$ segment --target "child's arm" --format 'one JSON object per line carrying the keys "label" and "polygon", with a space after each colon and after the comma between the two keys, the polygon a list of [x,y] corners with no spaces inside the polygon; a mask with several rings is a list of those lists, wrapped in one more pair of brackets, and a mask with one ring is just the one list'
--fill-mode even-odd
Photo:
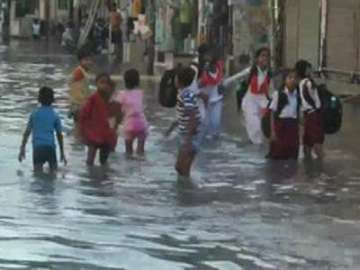
{"label": "child's arm", "polygon": [[60,158],[61,162],[63,162],[66,167],[67,163],[67,162],[64,151],[64,142],[62,130],[62,126],[60,118],[57,115],[57,118],[55,122],[55,128],[57,139],[59,145],[60,151]]}
{"label": "child's arm", "polygon": [[251,67],[249,67],[245,69],[234,75],[223,80],[223,83],[224,87],[227,87],[233,83],[239,80],[242,80],[249,76]]}
{"label": "child's arm", "polygon": [[67,165],[67,161],[65,156],[64,147],[64,141],[62,132],[58,131],[56,133],[59,146],[60,150],[60,157],[61,163],[62,161],[65,165],[65,166]]}
{"label": "child's arm", "polygon": [[277,136],[275,128],[275,119],[274,112],[271,112],[271,141],[275,141],[273,142],[277,141],[278,137],[277,139]]}
{"label": "child's arm", "polygon": [[165,134],[166,138],[167,136],[168,138],[175,129],[178,125],[178,123],[179,122],[176,121],[172,122],[170,126],[166,132]]}
{"label": "child's arm", "polygon": [[22,143],[20,149],[19,157],[18,158],[19,162],[22,162],[26,157],[26,145],[29,138],[32,130],[30,125],[29,124],[25,131],[23,136]]}
{"label": "child's arm", "polygon": [[200,94],[199,92],[198,96],[204,103],[206,107],[207,107],[209,99],[209,95],[205,93],[200,91]]}

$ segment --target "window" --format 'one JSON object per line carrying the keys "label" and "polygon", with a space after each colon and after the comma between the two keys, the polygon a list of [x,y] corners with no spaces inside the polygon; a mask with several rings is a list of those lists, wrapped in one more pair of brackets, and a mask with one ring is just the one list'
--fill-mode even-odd
{"label": "window", "polygon": [[66,10],[70,9],[70,6],[72,1],[70,0],[58,0],[58,9],[65,10]]}
{"label": "window", "polygon": [[37,6],[37,0],[17,0],[16,3],[16,17],[23,17],[27,15],[28,14],[34,14]]}

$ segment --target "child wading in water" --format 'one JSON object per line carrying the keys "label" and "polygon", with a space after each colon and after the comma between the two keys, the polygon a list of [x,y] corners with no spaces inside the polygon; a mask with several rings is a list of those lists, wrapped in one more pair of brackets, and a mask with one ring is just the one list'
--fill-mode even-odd
{"label": "child wading in water", "polygon": [[297,89],[296,74],[297,73],[293,70],[286,72],[284,78],[284,84],[279,91],[274,92],[270,107],[271,112],[272,110],[271,121],[271,125],[272,129],[271,134],[270,152],[268,157],[271,159],[282,159],[280,160],[292,159],[296,160],[298,158],[299,148],[299,102],[299,94]]}
{"label": "child wading in water", "polygon": [[143,156],[144,152],[146,138],[148,134],[148,124],[144,113],[143,96],[143,91],[139,89],[140,81],[140,76],[138,70],[132,69],[125,72],[124,77],[126,91],[120,91],[114,94],[113,100],[121,105],[121,109],[123,117],[123,131],[125,139],[126,151],[126,155],[130,158],[133,154],[133,144],[136,139],[137,141],[137,154]]}
{"label": "child wading in water", "polygon": [[113,93],[115,85],[108,74],[105,73],[98,75],[96,79],[97,89],[96,93],[89,97],[89,98],[83,107],[80,113],[80,130],[84,143],[88,146],[87,165],[91,166],[94,165],[94,161],[97,153],[99,151],[100,165],[106,165],[109,155],[116,148],[117,140],[116,127],[112,128],[110,125],[110,120],[115,114],[112,109],[112,104],[110,103],[110,99]]}
{"label": "child wading in water", "polygon": [[72,73],[69,83],[69,87],[70,111],[70,115],[74,120],[76,123],[78,120],[80,110],[90,95],[91,94],[89,86],[90,86],[88,72],[92,63],[90,55],[86,50],[80,50],[78,54],[79,66],[75,68],[75,69]]}
{"label": "child wading in water", "polygon": [[29,137],[32,132],[33,154],[33,164],[35,172],[42,172],[44,164],[49,163],[50,171],[53,172],[57,169],[56,147],[54,137],[54,132],[56,132],[58,142],[60,150],[60,158],[62,162],[67,163],[64,152],[61,121],[58,115],[53,109],[52,104],[54,101],[54,94],[53,89],[46,87],[42,87],[39,92],[38,101],[42,105],[31,114],[26,130],[24,134],[19,156],[19,161],[22,162],[26,156],[25,148]]}
{"label": "child wading in water", "polygon": [[212,139],[216,139],[220,136],[221,126],[221,122],[223,106],[223,93],[219,90],[221,90],[220,86],[222,82],[224,74],[224,66],[223,61],[219,61],[214,57],[207,57],[204,69],[201,74],[199,80],[199,86],[202,92],[208,95],[208,101],[205,119],[205,133],[204,135],[208,136]]}
{"label": "child wading in water", "polygon": [[177,118],[179,138],[180,145],[176,165],[175,166],[179,176],[189,178],[192,164],[195,158],[199,145],[198,127],[200,123],[200,114],[197,100],[197,96],[191,88],[195,73],[191,67],[187,67],[180,71],[177,76],[177,83],[179,90],[177,104]]}
{"label": "child wading in water", "polygon": [[265,110],[267,106],[270,93],[273,86],[270,69],[270,50],[267,48],[260,48],[256,53],[256,62],[253,66],[249,71],[250,72],[248,80],[248,88],[247,92],[242,101],[242,108],[244,115],[246,129],[248,136],[250,140],[253,144],[259,145],[263,144],[264,140],[263,133],[261,127],[261,119]]}
{"label": "child wading in water", "polygon": [[318,91],[314,82],[311,77],[312,67],[310,63],[303,60],[299,60],[296,64],[295,68],[299,79],[299,87],[301,99],[301,109],[304,115],[304,133],[303,137],[304,151],[305,158],[312,158],[312,150],[313,148],[318,159],[322,160],[324,155],[323,152],[323,146],[325,138],[321,114],[321,110],[322,106]]}

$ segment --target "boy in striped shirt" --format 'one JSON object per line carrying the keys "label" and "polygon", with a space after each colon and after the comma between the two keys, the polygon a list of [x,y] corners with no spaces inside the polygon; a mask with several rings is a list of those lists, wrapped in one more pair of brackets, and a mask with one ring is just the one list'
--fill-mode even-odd
{"label": "boy in striped shirt", "polygon": [[190,67],[181,69],[177,76],[178,95],[176,108],[177,110],[177,119],[180,144],[179,151],[175,168],[181,177],[189,178],[192,164],[195,158],[199,145],[199,140],[198,129],[201,119],[196,94],[191,87],[195,74],[194,70]]}

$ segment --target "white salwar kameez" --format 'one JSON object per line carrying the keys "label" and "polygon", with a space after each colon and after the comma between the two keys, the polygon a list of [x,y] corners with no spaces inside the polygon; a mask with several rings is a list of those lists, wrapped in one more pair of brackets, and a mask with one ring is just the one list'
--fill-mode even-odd
{"label": "white salwar kameez", "polygon": [[[261,127],[262,115],[265,109],[267,108],[269,100],[265,94],[253,94],[251,90],[251,85],[249,85],[249,88],[242,102],[242,108],[244,116],[245,126],[248,136],[250,140],[253,144],[259,145],[263,144],[265,140],[263,132]],[[267,76],[268,72],[267,70],[263,71],[258,68],[257,77],[258,75],[258,87],[260,87],[264,82]],[[270,90],[272,87],[272,82],[270,82]]]}

